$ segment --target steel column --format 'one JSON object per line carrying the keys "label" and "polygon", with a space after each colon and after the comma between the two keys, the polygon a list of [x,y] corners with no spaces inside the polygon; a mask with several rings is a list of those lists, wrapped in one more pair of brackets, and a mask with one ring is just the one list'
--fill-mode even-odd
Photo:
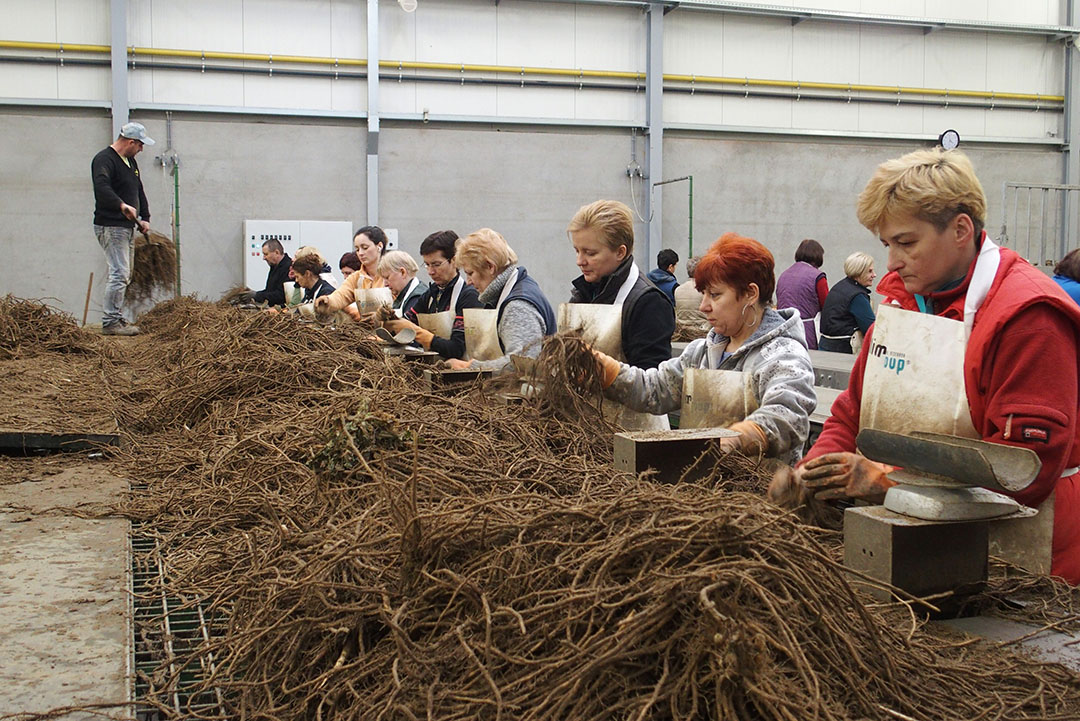
{"label": "steel column", "polygon": [[112,113],[112,140],[119,135],[121,127],[128,122],[129,116],[128,74],[127,61],[127,0],[110,0],[111,83],[112,87],[111,109]]}
{"label": "steel column", "polygon": [[651,264],[662,246],[662,192],[654,192],[653,183],[663,180],[663,26],[665,7],[663,3],[653,1],[647,9],[647,55],[646,110],[647,139],[646,152],[646,181],[643,185],[647,200],[648,220],[646,231],[645,258],[638,253],[639,263]]}
{"label": "steel column", "polygon": [[[1075,35],[1064,43],[1065,60],[1065,71],[1063,136],[1066,144],[1063,156],[1063,185],[1080,185],[1080,70],[1077,66],[1077,51]],[[1074,207],[1070,193],[1065,192],[1061,209],[1062,220],[1060,246],[1056,257],[1059,258],[1070,249],[1077,246],[1080,226],[1080,213]],[[1067,0],[1067,22],[1071,23],[1077,19],[1077,11],[1076,0]]]}
{"label": "steel column", "polygon": [[366,224],[377,225],[379,221],[379,92],[379,21],[378,0],[367,0],[367,7],[367,152],[367,195]]}

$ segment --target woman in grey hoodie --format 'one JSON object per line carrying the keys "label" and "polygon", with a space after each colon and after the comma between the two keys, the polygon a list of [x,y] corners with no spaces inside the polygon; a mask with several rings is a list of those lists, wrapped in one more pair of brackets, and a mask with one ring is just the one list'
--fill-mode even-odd
{"label": "woman in grey hoodie", "polygon": [[[758,241],[728,233],[715,242],[698,264],[693,278],[704,297],[700,309],[712,327],[706,338],[692,341],[680,356],[664,362],[654,369],[636,368],[597,352],[604,374],[605,395],[637,411],[656,414],[667,413],[683,406],[686,395],[685,381],[689,371],[703,369],[739,371],[744,372],[747,415],[725,425],[739,435],[721,440],[724,450],[738,449],[747,453],[761,453],[794,464],[800,457],[809,432],[809,416],[816,406],[814,374],[800,317],[793,309],[775,310],[769,306],[775,286],[773,255]],[[729,399],[711,398],[710,404],[722,407]]]}

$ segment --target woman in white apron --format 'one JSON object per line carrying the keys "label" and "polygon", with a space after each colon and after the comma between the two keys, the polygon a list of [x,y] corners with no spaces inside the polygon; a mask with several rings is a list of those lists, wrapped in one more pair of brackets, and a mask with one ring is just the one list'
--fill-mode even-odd
{"label": "woman in white apron", "polygon": [[426,290],[427,286],[416,278],[418,267],[417,263],[408,253],[398,250],[393,250],[383,255],[378,264],[378,273],[386,285],[394,295],[392,308],[396,316],[400,318],[414,307]]}
{"label": "woman in white apron", "polygon": [[820,437],[799,469],[777,475],[769,495],[779,502],[798,503],[811,495],[822,501],[851,497],[880,502],[893,483],[886,475],[892,470],[858,455],[854,440],[861,427],[897,432],[930,431],[1029,448],[1039,456],[1043,467],[1030,487],[1011,495],[1025,505],[1038,508],[1051,540],[1051,573],[1080,584],[1080,427],[1078,423],[1078,336],[1080,309],[1052,281],[1009,249],[997,247],[985,233],[986,198],[969,160],[961,152],[938,149],[918,151],[881,165],[858,199],[859,222],[878,235],[888,249],[888,273],[877,286],[886,299],[854,365],[848,389],[837,400]]}
{"label": "woman in white apron", "polygon": [[479,299],[485,308],[464,309],[464,328],[468,361],[453,359],[447,362],[455,369],[472,368],[499,372],[512,368],[511,354],[535,358],[539,355],[544,335],[554,334],[556,327],[554,312],[539,286],[517,262],[517,256],[500,234],[490,228],[482,228],[458,241],[456,251],[457,262],[480,293]]}
{"label": "woman in white apron", "polygon": [[[618,201],[600,200],[579,208],[567,229],[582,275],[574,280],[569,303],[560,304],[558,311],[559,331],[578,331],[592,347],[630,365],[644,369],[655,368],[671,357],[671,337],[675,329],[675,313],[671,300],[647,278],[634,261],[633,215],[629,207]],[[616,423],[627,429],[661,430],[669,428],[666,416],[636,413],[620,408],[608,412]]]}
{"label": "woman in white apron", "polygon": [[695,280],[704,295],[700,308],[712,328],[706,338],[692,341],[679,357],[667,360],[654,369],[640,369],[597,352],[604,371],[605,395],[637,411],[663,414],[682,407],[681,427],[730,427],[741,435],[722,441],[722,447],[773,456],[788,462],[798,461],[809,432],[809,415],[816,406],[813,369],[806,346],[805,331],[799,314],[794,309],[775,310],[769,307],[775,284],[773,257],[759,242],[730,233],[721,237],[702,258],[695,271]]}
{"label": "woman in white apron", "polygon": [[353,239],[354,248],[363,268],[349,275],[340,287],[330,295],[316,299],[315,306],[322,312],[345,311],[355,320],[372,311],[368,309],[381,303],[385,294],[364,292],[374,289],[384,288],[385,284],[377,269],[379,260],[385,251],[387,240],[384,230],[376,226],[365,226],[357,231]]}
{"label": "woman in white apron", "polygon": [[438,353],[445,359],[463,359],[466,353],[463,313],[467,308],[482,308],[476,288],[466,282],[464,275],[459,272],[455,261],[457,234],[452,229],[433,232],[421,242],[420,252],[427,272],[432,281],[411,309],[405,311],[401,320],[388,321],[383,325],[394,334],[406,327],[415,330],[416,340],[424,349]]}

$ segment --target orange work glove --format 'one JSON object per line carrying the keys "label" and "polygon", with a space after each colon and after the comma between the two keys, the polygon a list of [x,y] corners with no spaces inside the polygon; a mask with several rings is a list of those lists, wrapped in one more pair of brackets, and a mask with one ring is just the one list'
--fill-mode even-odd
{"label": "orange work glove", "polygon": [[602,380],[602,388],[606,389],[613,384],[618,374],[622,364],[617,360],[595,349],[590,349],[597,361]]}
{"label": "orange work glove", "polygon": [[839,452],[822,455],[808,461],[796,471],[796,476],[816,499],[825,501],[847,498],[860,499],[875,503],[882,503],[887,490],[896,484],[887,477],[887,473],[893,470],[892,466],[874,462],[857,453]]}
{"label": "orange work glove", "polygon": [[769,501],[783,508],[792,509],[803,505],[810,496],[800,480],[801,469],[797,470],[789,466],[783,466],[776,470],[767,490],[767,497]]}
{"label": "orange work glove", "polygon": [[764,453],[768,447],[768,440],[763,430],[756,422],[745,420],[728,425],[728,429],[740,433],[734,437],[722,438],[720,442],[721,451],[725,452],[738,451],[746,455],[756,455]]}

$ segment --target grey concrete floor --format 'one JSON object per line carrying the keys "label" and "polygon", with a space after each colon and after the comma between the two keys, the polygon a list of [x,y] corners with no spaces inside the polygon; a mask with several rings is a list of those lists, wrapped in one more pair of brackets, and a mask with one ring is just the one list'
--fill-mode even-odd
{"label": "grey concrete floor", "polygon": [[[128,644],[126,557],[128,523],[124,520],[79,518],[80,511],[90,511],[118,499],[127,485],[111,473],[107,463],[73,455],[26,458],[0,457],[0,715],[103,703],[122,703],[128,700],[127,662]],[[66,715],[65,719],[100,719],[103,712],[114,718],[129,718],[128,710],[122,707],[95,712],[79,711]]]}

